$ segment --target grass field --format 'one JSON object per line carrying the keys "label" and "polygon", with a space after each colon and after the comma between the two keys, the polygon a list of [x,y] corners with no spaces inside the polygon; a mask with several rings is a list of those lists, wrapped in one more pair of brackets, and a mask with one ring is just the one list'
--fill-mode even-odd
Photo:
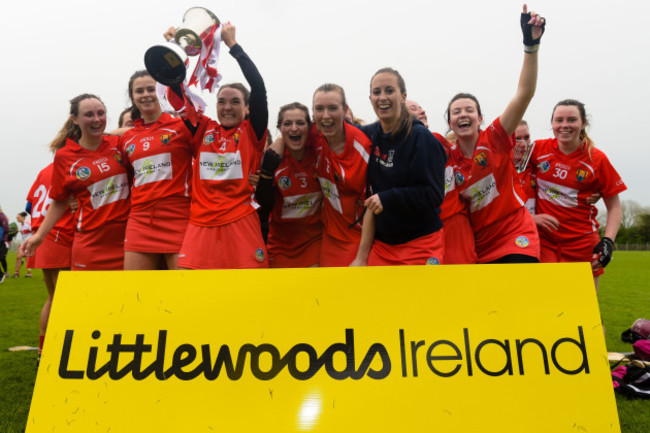
{"label": "grass field", "polygon": [[[36,270],[33,278],[7,279],[0,287],[0,433],[24,432],[36,374],[36,351],[9,352],[8,348],[16,346],[38,346],[38,319],[46,294],[40,271]],[[609,351],[632,351],[631,345],[620,340],[620,333],[630,327],[634,320],[641,317],[650,318],[650,252],[634,252],[620,251],[615,254],[615,258],[608,267],[606,275],[601,278],[599,300],[603,320],[607,329],[606,342]],[[650,400],[630,400],[616,395],[622,433],[650,433]],[[13,268],[14,254],[10,253],[8,259],[9,267]]]}

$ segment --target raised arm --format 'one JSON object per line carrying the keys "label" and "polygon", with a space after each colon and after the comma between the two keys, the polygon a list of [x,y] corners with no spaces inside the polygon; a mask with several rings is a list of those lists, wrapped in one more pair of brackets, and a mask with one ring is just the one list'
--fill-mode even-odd
{"label": "raised arm", "polygon": [[522,31],[524,38],[524,59],[517,90],[515,95],[506,108],[500,118],[501,125],[509,135],[513,134],[516,128],[523,117],[528,106],[534,95],[536,87],[538,71],[538,53],[539,45],[545,26],[546,20],[534,12],[527,13],[527,6],[524,5],[520,20]]}
{"label": "raised arm", "polygon": [[258,140],[262,139],[268,126],[268,107],[266,89],[263,79],[257,68],[250,58],[244,51],[242,47],[237,43],[235,36],[236,30],[235,26],[229,24],[225,24],[222,29],[222,40],[230,49],[230,53],[238,63],[251,89],[249,103],[250,121]]}

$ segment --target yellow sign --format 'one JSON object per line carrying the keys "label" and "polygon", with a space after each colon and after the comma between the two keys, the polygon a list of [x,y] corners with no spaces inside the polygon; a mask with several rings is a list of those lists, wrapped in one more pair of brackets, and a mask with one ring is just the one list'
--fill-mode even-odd
{"label": "yellow sign", "polygon": [[66,272],[60,277],[26,432],[282,432],[315,431],[340,432],[481,432],[620,432],[593,280],[588,263],[547,265],[498,265],[316,269],[134,272]]}

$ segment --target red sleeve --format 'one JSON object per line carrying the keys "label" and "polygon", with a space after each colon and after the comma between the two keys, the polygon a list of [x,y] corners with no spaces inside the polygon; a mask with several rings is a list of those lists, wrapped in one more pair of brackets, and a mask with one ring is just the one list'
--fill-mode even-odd
{"label": "red sleeve", "polygon": [[627,188],[619,175],[605,154],[601,153],[598,175],[598,189],[604,198],[610,198],[626,190]]}
{"label": "red sleeve", "polygon": [[511,152],[516,142],[514,133],[509,136],[500,123],[500,118],[497,118],[486,130],[488,142],[495,151],[502,152]]}

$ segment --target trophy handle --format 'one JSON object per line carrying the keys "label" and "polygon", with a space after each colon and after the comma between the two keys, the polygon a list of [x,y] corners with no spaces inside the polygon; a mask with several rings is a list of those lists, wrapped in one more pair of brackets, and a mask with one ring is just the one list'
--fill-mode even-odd
{"label": "trophy handle", "polygon": [[523,173],[526,169],[533,150],[535,146],[535,142],[534,141],[528,144],[524,143],[522,144],[518,143],[515,145],[513,157],[515,163],[515,167],[518,173]]}

